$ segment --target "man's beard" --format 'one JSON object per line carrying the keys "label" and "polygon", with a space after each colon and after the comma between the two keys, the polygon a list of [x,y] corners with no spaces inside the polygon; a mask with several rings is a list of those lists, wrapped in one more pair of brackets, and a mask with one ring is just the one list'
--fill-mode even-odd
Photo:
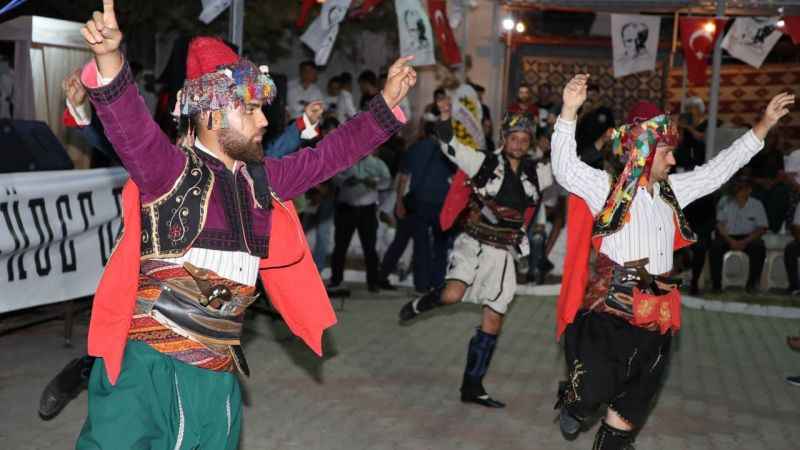
{"label": "man's beard", "polygon": [[241,161],[246,163],[263,161],[264,153],[261,143],[248,139],[241,133],[232,129],[222,129],[219,133],[218,138],[225,154],[235,160]]}

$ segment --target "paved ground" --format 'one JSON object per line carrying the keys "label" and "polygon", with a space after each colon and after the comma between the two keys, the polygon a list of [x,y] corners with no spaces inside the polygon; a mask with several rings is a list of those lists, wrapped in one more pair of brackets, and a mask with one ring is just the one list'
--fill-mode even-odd
{"label": "paved ground", "polygon": [[[261,315],[249,321],[246,348],[253,376],[244,382],[246,403],[242,450],[338,449],[416,449],[590,449],[594,430],[570,444],[561,439],[553,410],[555,382],[563,373],[563,356],[554,340],[554,298],[519,297],[511,313],[486,384],[497,398],[508,401],[509,408],[492,411],[458,402],[458,390],[467,343],[479,314],[473,305],[454,306],[404,328],[396,325],[396,312],[406,297],[400,293],[375,299],[358,290],[339,315],[339,322],[326,341],[328,356],[321,361],[295,340],[283,341],[288,331]],[[637,442],[637,449],[757,449],[800,449],[800,389],[784,383],[783,376],[800,372],[800,354],[793,353],[784,345],[785,335],[798,332],[799,321],[707,312],[684,309],[684,328],[674,349],[672,370],[658,404]],[[61,324],[55,321],[0,338],[0,449],[71,449],[86,413],[86,394],[82,394],[55,420],[43,423],[35,413],[41,388],[69,359],[81,353],[86,341],[78,338],[73,349],[64,349],[60,338]],[[87,318],[81,318],[75,335],[85,336]]]}

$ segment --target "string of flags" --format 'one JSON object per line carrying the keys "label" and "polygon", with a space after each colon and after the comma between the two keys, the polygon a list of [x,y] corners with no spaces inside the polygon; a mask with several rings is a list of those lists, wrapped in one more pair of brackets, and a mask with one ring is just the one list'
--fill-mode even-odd
{"label": "string of flags", "polygon": [[[435,49],[438,45],[443,63],[449,66],[461,63],[461,53],[451,30],[463,21],[467,8],[473,6],[475,0],[428,0],[427,11],[421,0],[393,0],[396,13],[401,56],[415,56],[411,63],[416,66],[424,66],[436,64]],[[338,33],[339,25],[346,19],[361,18],[373,11],[383,0],[365,0],[359,5],[351,6],[351,0],[325,0],[318,16],[310,23],[301,36],[301,41],[315,52],[315,64],[326,65]],[[300,13],[295,23],[298,30],[305,27],[318,0],[301,0]],[[456,14],[455,21],[448,16],[448,9]]]}
{"label": "string of flags", "polygon": [[[639,72],[655,70],[660,30],[660,18],[656,16],[611,14],[611,25],[614,73],[616,78]],[[736,18],[724,36],[721,45],[730,55],[756,68],[760,68],[766,58],[783,34],[789,34],[794,44],[800,44],[800,16],[795,17],[744,17]],[[707,81],[707,66],[715,45],[728,24],[728,19],[700,17],[680,17],[679,22],[680,39],[687,68],[687,78],[693,85],[704,85]]]}

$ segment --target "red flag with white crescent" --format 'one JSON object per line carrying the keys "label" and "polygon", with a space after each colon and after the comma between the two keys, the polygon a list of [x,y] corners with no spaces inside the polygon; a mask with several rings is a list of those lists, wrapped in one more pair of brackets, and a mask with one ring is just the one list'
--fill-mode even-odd
{"label": "red flag with white crescent", "polygon": [[800,16],[786,16],[783,18],[785,23],[784,32],[789,35],[793,43],[796,45],[800,44]]}
{"label": "red flag with white crescent", "polygon": [[687,67],[688,80],[694,85],[705,85],[707,81],[707,75],[708,59],[713,53],[714,46],[725,27],[728,19],[685,17],[681,17],[679,23],[682,45]]}
{"label": "red flag with white crescent", "polygon": [[446,0],[428,0],[429,16],[438,45],[439,45],[444,63],[449,66],[461,63],[461,57],[459,48],[456,42],[449,24],[446,9]]}

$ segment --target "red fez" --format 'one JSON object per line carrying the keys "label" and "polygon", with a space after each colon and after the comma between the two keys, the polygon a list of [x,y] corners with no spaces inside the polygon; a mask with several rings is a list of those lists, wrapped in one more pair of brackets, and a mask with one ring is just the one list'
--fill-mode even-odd
{"label": "red fez", "polygon": [[629,111],[626,120],[626,124],[632,124],[635,122],[644,122],[663,114],[659,107],[651,102],[645,101],[638,101]]}
{"label": "red fez", "polygon": [[187,79],[191,80],[196,79],[206,74],[214,72],[221,66],[234,64],[239,61],[239,56],[226,44],[221,39],[214,37],[197,37],[192,40],[189,46],[186,67],[187,71],[186,73]]}

